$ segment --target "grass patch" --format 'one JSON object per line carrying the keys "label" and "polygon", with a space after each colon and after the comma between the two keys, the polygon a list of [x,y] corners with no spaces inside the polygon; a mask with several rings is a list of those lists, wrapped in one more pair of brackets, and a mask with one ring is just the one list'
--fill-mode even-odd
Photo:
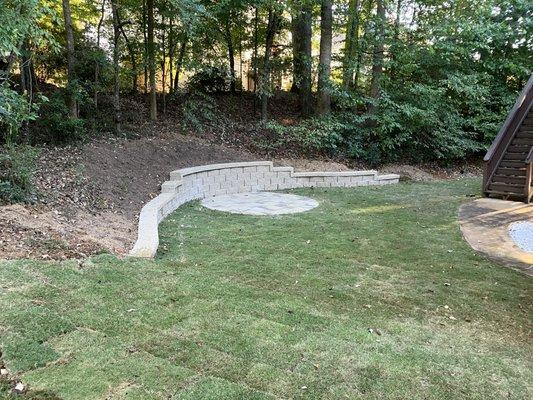
{"label": "grass patch", "polygon": [[5,360],[32,389],[52,391],[63,399],[145,398],[198,399],[268,399],[272,398],[349,399],[526,399],[532,397],[531,279],[476,255],[461,238],[456,216],[458,206],[477,193],[477,179],[446,182],[406,184],[386,187],[293,191],[319,200],[320,206],[306,213],[276,217],[241,216],[208,210],[193,202],[171,215],[161,226],[161,250],[155,260],[119,260],[110,256],[96,256],[91,263],[22,261],[0,263],[0,340]]}

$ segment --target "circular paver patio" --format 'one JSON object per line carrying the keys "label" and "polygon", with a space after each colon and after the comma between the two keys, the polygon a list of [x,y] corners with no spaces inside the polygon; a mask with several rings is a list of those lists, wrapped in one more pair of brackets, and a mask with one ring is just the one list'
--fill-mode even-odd
{"label": "circular paver patio", "polygon": [[254,192],[252,193],[243,193],[219,196],[203,199],[201,204],[209,209],[239,214],[260,215],[277,215],[304,212],[312,209],[318,206],[318,201],[307,197],[291,194],[267,192]]}

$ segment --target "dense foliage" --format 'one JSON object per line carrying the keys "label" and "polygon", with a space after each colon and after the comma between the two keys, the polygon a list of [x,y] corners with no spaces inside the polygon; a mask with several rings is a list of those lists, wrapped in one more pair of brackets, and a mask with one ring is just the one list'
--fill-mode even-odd
{"label": "dense foliage", "polygon": [[[209,98],[213,93],[254,91],[258,99],[256,106],[263,120],[268,119],[268,101],[277,90],[291,90],[300,101],[303,118],[287,127],[278,120],[265,125],[277,138],[272,147],[298,142],[303,149],[337,153],[374,162],[401,159],[449,161],[481,153],[490,144],[513,101],[530,74],[533,63],[533,8],[528,0],[393,0],[222,0],[63,0],[59,2],[30,0],[0,0],[0,128],[2,141],[9,144],[25,141],[58,143],[83,139],[105,127],[114,126],[117,133],[123,133],[123,98],[130,93],[150,93],[150,118],[154,120],[173,102],[181,107],[183,126],[190,130],[201,129],[204,120],[216,117],[216,103]],[[104,111],[114,110],[110,124]]]}

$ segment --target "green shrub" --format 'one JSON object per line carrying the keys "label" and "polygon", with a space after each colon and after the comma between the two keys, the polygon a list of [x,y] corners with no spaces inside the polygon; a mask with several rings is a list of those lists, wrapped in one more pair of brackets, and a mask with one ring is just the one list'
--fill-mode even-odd
{"label": "green shrub", "polygon": [[219,121],[224,117],[217,112],[217,105],[214,99],[207,94],[200,91],[197,92],[194,92],[189,95],[183,105],[183,125],[187,128],[191,128],[201,132],[205,126],[214,124],[217,121]]}
{"label": "green shrub", "polygon": [[59,91],[51,95],[48,103],[41,109],[39,118],[36,122],[36,129],[32,129],[39,136],[35,138],[38,142],[59,143],[67,143],[82,140],[87,137],[87,133],[86,120],[79,118],[71,119],[69,115],[69,111],[66,103],[64,91]]}
{"label": "green shrub", "polygon": [[190,92],[217,93],[227,92],[229,89],[231,81],[231,76],[228,67],[224,66],[204,66],[196,72],[188,81],[188,88]]}
{"label": "green shrub", "polygon": [[[18,134],[21,127],[24,122],[37,119],[37,111],[39,107],[39,102],[29,102],[27,96],[18,93],[10,88],[6,82],[0,85],[0,139],[4,141],[8,145],[16,142],[18,138]],[[42,101],[47,99],[41,96],[37,100]]]}
{"label": "green shrub", "polygon": [[34,193],[34,188],[32,184],[32,178],[35,168],[35,162],[38,152],[35,148],[28,146],[19,146],[9,145],[0,150],[0,202],[5,202],[9,203],[29,201]]}
{"label": "green shrub", "polygon": [[344,141],[343,135],[346,128],[345,122],[333,115],[321,118],[313,118],[305,120],[296,125],[286,126],[280,124],[276,122],[268,122],[267,127],[275,134],[276,139],[267,144],[271,149],[290,146],[300,148],[304,151],[309,152],[324,152],[333,153],[337,151]]}

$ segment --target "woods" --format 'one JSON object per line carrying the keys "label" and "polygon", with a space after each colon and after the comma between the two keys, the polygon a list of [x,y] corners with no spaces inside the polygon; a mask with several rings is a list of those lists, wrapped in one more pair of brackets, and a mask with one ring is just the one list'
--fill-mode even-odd
{"label": "woods", "polygon": [[[268,131],[282,141],[311,143],[312,150],[376,163],[400,159],[449,161],[481,154],[490,142],[516,94],[530,74],[533,63],[532,7],[527,1],[515,0],[502,3],[491,0],[456,1],[384,0],[221,0],[65,0],[61,2],[30,0],[2,0],[0,16],[5,23],[0,34],[0,126],[2,143],[67,143],[103,134],[128,135],[133,127],[128,117],[131,100],[145,108],[145,120],[154,122],[168,117],[168,107],[185,122],[192,117],[197,131],[203,122],[220,120],[215,103],[223,96],[249,96],[255,105],[256,128]],[[282,94],[291,92],[297,106],[298,118],[287,123],[269,113]]]}

